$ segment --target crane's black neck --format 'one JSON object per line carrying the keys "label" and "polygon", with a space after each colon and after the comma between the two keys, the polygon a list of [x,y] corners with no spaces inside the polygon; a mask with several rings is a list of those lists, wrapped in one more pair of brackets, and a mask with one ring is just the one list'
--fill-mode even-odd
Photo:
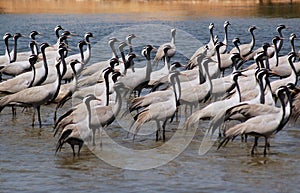
{"label": "crane's black neck", "polygon": [[41,51],[43,59],[44,74],[40,80],[35,84],[35,86],[39,86],[40,85],[47,79],[48,73],[48,67],[47,60],[45,52],[45,48],[42,48]]}

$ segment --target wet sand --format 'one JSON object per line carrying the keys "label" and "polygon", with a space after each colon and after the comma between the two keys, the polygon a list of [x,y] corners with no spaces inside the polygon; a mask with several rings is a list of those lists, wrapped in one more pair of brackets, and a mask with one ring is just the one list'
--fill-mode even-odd
{"label": "wet sand", "polygon": [[[126,13],[133,14],[145,14],[149,13],[153,14],[162,15],[162,17],[183,17],[200,16],[221,17],[228,16],[237,17],[241,16],[246,17],[250,17],[262,14],[261,8],[270,9],[265,14],[282,14],[282,16],[287,15],[287,17],[298,17],[296,16],[289,16],[289,13],[294,12],[290,10],[300,10],[299,6],[300,0],[277,0],[273,1],[269,0],[266,1],[262,0],[230,0],[222,1],[216,0],[168,1],[126,0],[115,0],[111,1],[99,0],[50,0],[9,0],[11,1],[4,0],[0,0],[0,12],[3,13],[32,14],[41,13],[66,14],[115,14],[122,14]],[[287,9],[287,12],[282,12],[282,8]]]}

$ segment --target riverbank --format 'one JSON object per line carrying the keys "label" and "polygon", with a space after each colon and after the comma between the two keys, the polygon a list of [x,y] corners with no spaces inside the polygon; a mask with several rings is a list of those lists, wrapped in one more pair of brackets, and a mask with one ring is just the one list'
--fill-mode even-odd
{"label": "riverbank", "polygon": [[[243,16],[247,17],[259,14],[261,7],[272,7],[269,14],[278,12],[284,16],[285,14],[289,18],[290,9],[299,9],[300,0],[227,0],[223,1],[217,0],[195,0],[191,1],[187,0],[164,1],[158,0],[153,1],[141,0],[131,0],[127,1],[123,0],[115,0],[111,1],[101,0],[59,0],[55,1],[49,0],[12,0],[8,1],[4,0],[0,0],[0,12],[3,13],[26,14],[48,13],[57,14],[98,14],[102,13],[105,14],[121,14],[125,13],[136,14],[155,13],[163,15],[170,15],[172,18],[172,12],[175,11],[178,17],[178,11],[180,11],[182,17],[199,16],[206,16],[221,17],[229,15],[232,16]],[[281,7],[288,9],[286,13],[282,11]],[[244,11],[246,6],[248,11]]]}

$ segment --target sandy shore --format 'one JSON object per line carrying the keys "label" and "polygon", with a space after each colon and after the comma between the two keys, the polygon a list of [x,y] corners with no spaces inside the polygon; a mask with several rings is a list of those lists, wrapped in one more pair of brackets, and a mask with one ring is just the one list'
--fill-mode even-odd
{"label": "sandy shore", "polygon": [[[233,0],[184,0],[166,1],[156,0],[152,1],[148,0],[115,0],[111,1],[103,0],[8,0],[0,0],[0,13],[54,13],[58,14],[71,13],[121,13],[152,13],[171,14],[176,11],[176,15],[196,15],[194,16],[203,15],[203,16],[208,15],[218,17],[222,17],[223,15],[244,16],[252,15],[260,5],[283,3],[286,5],[293,3],[299,3],[300,0]],[[245,12],[245,7],[248,10]]]}

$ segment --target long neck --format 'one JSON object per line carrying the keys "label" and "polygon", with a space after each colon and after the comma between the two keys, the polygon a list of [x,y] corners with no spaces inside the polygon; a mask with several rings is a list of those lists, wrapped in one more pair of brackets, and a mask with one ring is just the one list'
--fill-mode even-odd
{"label": "long neck", "polygon": [[[279,61],[278,56],[279,58],[278,54],[280,50],[279,48],[278,50],[278,47],[275,43],[274,46],[275,52],[273,57],[275,57],[276,65],[277,68]],[[282,41],[281,39],[280,41]],[[278,43],[277,42],[277,44],[278,44]]]}
{"label": "long neck", "polygon": [[220,56],[219,47],[216,47],[216,51],[218,63],[218,70],[220,73],[221,67],[221,60]]}
{"label": "long neck", "polygon": [[34,45],[34,49],[33,47],[34,51],[32,54],[34,54],[39,55],[39,51],[38,46],[35,42]]}
{"label": "long neck", "polygon": [[258,69],[265,68],[264,63],[261,57],[261,56],[257,58],[256,57],[255,61]]}
{"label": "long neck", "polygon": [[265,62],[265,68],[269,70],[270,68],[269,61],[269,57],[266,57]]}
{"label": "long neck", "polygon": [[76,92],[75,91],[77,87],[78,80],[77,76],[76,71],[73,71],[73,75],[72,86],[72,90],[71,88],[72,92]]}
{"label": "long neck", "polygon": [[58,95],[60,89],[61,83],[61,77],[62,77],[60,73],[59,66],[56,67],[57,72],[57,76],[55,81],[54,83],[55,91],[53,96],[51,100],[50,99],[51,103]]}
{"label": "long neck", "polygon": [[251,38],[251,44],[250,42],[251,47],[250,51],[252,51],[254,47],[255,43],[255,38],[253,30],[250,31],[251,36],[252,40]]}
{"label": "long neck", "polygon": [[295,69],[292,59],[289,59],[289,63],[291,67],[292,71],[291,75],[290,76],[291,81],[293,81],[293,84],[297,85],[298,78],[296,69]]}
{"label": "long neck", "polygon": [[127,38],[127,41],[129,45],[129,53],[132,53],[133,51],[133,49],[131,43],[131,38]]}
{"label": "long neck", "polygon": [[287,96],[287,103],[285,105],[285,109],[284,114],[285,112],[284,119],[281,123],[282,127],[284,127],[289,120],[290,116],[292,112],[292,106],[291,97],[288,93]]}
{"label": "long neck", "polygon": [[91,127],[91,118],[92,114],[91,116],[91,110],[90,101],[86,101],[85,103],[86,109],[87,114],[86,115],[85,122],[88,127],[89,130]]}
{"label": "long neck", "polygon": [[264,98],[265,104],[273,106],[275,106],[275,101],[274,101],[272,92],[271,88],[270,81],[266,78],[264,82],[265,83],[264,94]]}
{"label": "long neck", "polygon": [[210,41],[212,44],[213,45],[214,45],[214,41],[213,28],[211,28],[210,31]]}
{"label": "long neck", "polygon": [[40,85],[47,79],[48,73],[48,68],[46,56],[45,51],[45,49],[41,50],[41,51],[43,58],[43,66],[44,74],[40,80],[35,84],[35,86],[39,86]]}
{"label": "long neck", "polygon": [[260,71],[261,67],[260,62],[257,57],[255,60],[256,66],[257,64],[257,69],[259,69]]}
{"label": "long neck", "polygon": [[123,48],[119,48],[121,55],[123,63],[125,64],[126,62],[125,54]]}
{"label": "long neck", "polygon": [[6,38],[5,41],[5,55],[6,55],[8,59],[8,63],[10,63],[11,59],[10,52],[8,44],[8,38]]}
{"label": "long neck", "polygon": [[35,47],[35,45],[32,41],[30,44],[31,54],[35,54],[37,55],[39,54],[35,53],[36,52]]}
{"label": "long neck", "polygon": [[264,87],[264,82],[263,81],[259,83],[260,93],[259,97],[260,95],[260,104],[265,104],[265,100]]}
{"label": "long neck", "polygon": [[232,74],[236,72],[243,63],[243,61],[236,58],[232,58],[231,61],[232,59]]}
{"label": "long neck", "polygon": [[123,49],[124,48],[120,49],[120,51],[122,59],[124,66],[124,70],[123,74],[127,75],[126,74],[127,70],[126,61],[125,55]]}
{"label": "long neck", "polygon": [[79,46],[79,49],[81,58],[81,62],[84,62],[84,58],[85,60],[84,55],[83,47],[81,46]]}
{"label": "long neck", "polygon": [[172,33],[171,44],[175,44],[175,33],[174,32]]}
{"label": "long neck", "polygon": [[239,102],[241,102],[242,101],[241,96],[241,91],[237,80],[236,79],[235,84],[237,91],[238,94],[237,94]]}
{"label": "long neck", "polygon": [[118,59],[119,58],[116,51],[114,44],[114,42],[113,42],[109,44],[111,45],[110,46],[112,51],[112,56],[113,58],[117,58]]}
{"label": "long neck", "polygon": [[17,59],[17,39],[19,38],[14,38],[14,43],[13,56],[12,60],[10,61],[11,63],[16,61]]}
{"label": "long neck", "polygon": [[59,35],[59,30],[56,30],[55,33],[58,40],[60,36]]}
{"label": "long neck", "polygon": [[212,82],[210,76],[209,77],[208,66],[207,65],[203,66],[204,68],[204,73],[206,81],[208,82],[209,92],[210,94],[212,91],[212,85],[213,87]]}
{"label": "long neck", "polygon": [[[65,60],[65,56],[63,54],[61,57],[61,64],[63,64],[59,67],[61,67],[60,73],[62,77],[66,74],[67,70],[67,65]],[[76,75],[75,66],[74,69],[72,67],[74,78]]]}
{"label": "long neck", "polygon": [[206,75],[203,69],[204,68],[204,64],[205,66],[208,62],[208,60],[204,61],[201,65],[201,62],[198,62],[198,66],[199,80],[199,84],[203,84],[206,80],[206,76],[204,75]]}
{"label": "long neck", "polygon": [[167,68],[169,71],[170,67],[169,62],[167,54],[165,54],[164,59],[165,64],[164,62],[164,68]]}
{"label": "long neck", "polygon": [[259,103],[263,104],[265,103],[265,99],[264,86],[265,85],[263,81],[258,81],[256,80],[255,84],[254,93],[258,94],[247,102],[253,104],[255,104]]}
{"label": "long neck", "polygon": [[58,37],[57,42],[52,46],[57,49],[59,46],[61,42],[60,37],[59,39]]}
{"label": "long neck", "polygon": [[109,83],[109,79],[108,81],[109,75],[111,73],[105,73],[104,77],[105,83],[105,90],[106,98],[105,105],[108,106],[109,104],[109,88],[110,90]]}
{"label": "long neck", "polygon": [[265,64],[263,59],[261,58],[259,61],[261,69],[262,68],[266,68]]}
{"label": "long neck", "polygon": [[176,103],[180,100],[181,96],[181,88],[180,81],[178,77],[179,76],[172,76],[173,90],[174,90]]}
{"label": "long neck", "polygon": [[84,58],[83,63],[85,64],[89,62],[91,55],[91,47],[90,42],[87,46],[87,48],[85,52],[84,53]]}
{"label": "long neck", "polygon": [[33,84],[35,80],[36,74],[36,70],[34,65],[32,65],[32,70],[33,76],[32,80],[29,85],[28,88],[32,87]]}
{"label": "long neck", "polygon": [[150,80],[150,76],[152,71],[152,67],[151,62],[150,53],[148,53],[147,56],[146,72],[146,81]]}
{"label": "long neck", "polygon": [[237,42],[234,42],[234,45],[238,51],[238,52],[240,55],[241,56],[242,56],[241,53],[239,46]]}
{"label": "long neck", "polygon": [[113,113],[115,117],[117,116],[121,109],[122,103],[122,99],[120,91],[117,90],[115,93],[116,93],[116,101],[114,106],[113,107]]}
{"label": "long neck", "polygon": [[[227,48],[228,42],[228,26],[227,24],[224,28],[225,32],[223,43],[224,43]],[[225,51],[226,53],[226,48]]]}
{"label": "long neck", "polygon": [[287,95],[288,98],[287,103],[286,105],[283,97],[281,97],[279,98],[281,106],[281,110],[279,115],[281,115],[281,119],[280,123],[275,132],[276,133],[283,129],[284,125],[285,126],[289,119],[291,114],[292,106],[291,102],[289,101],[291,100],[289,95]]}
{"label": "long neck", "polygon": [[280,49],[281,50],[283,43],[283,36],[281,30],[279,32],[278,30],[279,36],[281,39],[277,41],[276,45],[279,53]]}
{"label": "long neck", "polygon": [[295,51],[294,41],[294,38],[291,38],[290,42],[291,44],[291,52],[297,53]]}
{"label": "long neck", "polygon": [[127,73],[127,69],[131,68],[131,71],[134,72],[135,72],[134,64],[132,58],[130,58],[128,57],[125,64],[126,71]]}

